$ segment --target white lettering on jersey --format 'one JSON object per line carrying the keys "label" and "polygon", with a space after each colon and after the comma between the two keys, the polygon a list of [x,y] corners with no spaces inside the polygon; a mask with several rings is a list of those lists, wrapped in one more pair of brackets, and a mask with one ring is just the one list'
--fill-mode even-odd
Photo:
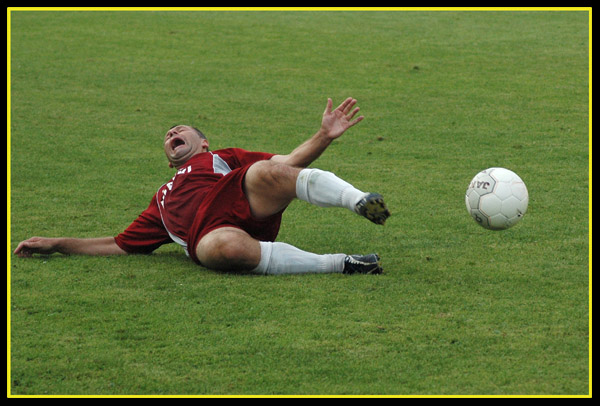
{"label": "white lettering on jersey", "polygon": [[[179,175],[182,174],[190,173],[192,170],[192,166],[190,165],[186,168],[182,168],[178,170],[175,176]],[[174,180],[175,177],[172,179]]]}
{"label": "white lettering on jersey", "polygon": [[[192,165],[188,165],[187,167],[179,169],[170,182],[166,183],[165,185],[161,186],[162,190],[162,196],[160,201],[160,205],[164,210],[165,206],[165,199],[168,192],[172,190],[175,179],[178,175],[182,175],[191,173],[192,169]],[[159,210],[161,217],[161,219],[166,230],[172,240],[183,247],[186,255],[190,256],[187,249],[187,244],[185,241],[174,234],[167,228],[164,222],[163,214],[159,206]]]}

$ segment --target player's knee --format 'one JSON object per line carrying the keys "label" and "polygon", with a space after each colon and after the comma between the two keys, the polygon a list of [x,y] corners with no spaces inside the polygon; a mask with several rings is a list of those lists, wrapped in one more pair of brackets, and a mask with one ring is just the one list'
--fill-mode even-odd
{"label": "player's knee", "polygon": [[248,246],[248,241],[244,241],[248,238],[237,233],[223,232],[213,234],[209,235],[202,239],[198,245],[196,251],[198,258],[203,265],[211,269],[236,271],[249,270],[257,266],[258,260],[254,257],[256,256]]}
{"label": "player's knee", "polygon": [[241,255],[241,250],[235,243],[235,238],[224,233],[220,233],[203,239],[198,245],[197,252],[201,262],[211,268],[222,268],[222,264],[228,264],[236,261]]}
{"label": "player's knee", "polygon": [[260,161],[251,166],[246,174],[244,186],[244,190],[249,203],[252,215],[258,219],[263,219],[278,213],[286,207],[296,196],[296,180],[300,169],[270,161]]}
{"label": "player's knee", "polygon": [[251,169],[251,174],[254,178],[253,181],[261,184],[267,188],[276,189],[280,190],[291,184],[295,185],[295,182],[299,169],[283,164],[277,163],[270,161],[260,161],[253,165]]}

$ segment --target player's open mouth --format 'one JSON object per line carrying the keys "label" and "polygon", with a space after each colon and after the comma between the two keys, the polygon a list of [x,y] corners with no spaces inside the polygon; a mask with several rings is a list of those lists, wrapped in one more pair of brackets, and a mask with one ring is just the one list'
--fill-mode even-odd
{"label": "player's open mouth", "polygon": [[185,141],[181,138],[177,137],[173,137],[171,141],[171,148],[174,152],[175,151],[180,147],[185,146]]}

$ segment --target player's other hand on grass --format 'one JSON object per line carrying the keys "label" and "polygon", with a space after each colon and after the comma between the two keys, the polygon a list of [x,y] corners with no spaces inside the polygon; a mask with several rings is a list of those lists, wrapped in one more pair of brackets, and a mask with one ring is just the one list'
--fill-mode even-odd
{"label": "player's other hand on grass", "polygon": [[332,111],[332,99],[329,97],[323,116],[321,127],[321,131],[327,138],[334,139],[339,137],[349,128],[355,125],[364,119],[364,116],[360,116],[354,119],[355,115],[361,110],[358,107],[354,108],[358,100],[352,98],[348,98]]}
{"label": "player's other hand on grass", "polygon": [[52,238],[34,237],[29,239],[21,242],[15,250],[14,253],[20,257],[30,257],[34,254],[38,254],[47,255],[57,252],[57,240]]}

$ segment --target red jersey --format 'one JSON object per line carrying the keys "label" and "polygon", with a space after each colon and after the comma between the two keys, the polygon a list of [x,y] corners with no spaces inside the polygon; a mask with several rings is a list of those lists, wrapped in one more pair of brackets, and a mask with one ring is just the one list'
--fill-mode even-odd
{"label": "red jersey", "polygon": [[[188,244],[191,240],[196,244],[204,230],[196,230],[195,224],[199,224],[208,213],[212,219],[219,218],[219,211],[227,209],[223,204],[223,197],[231,196],[231,199],[244,200],[242,188],[243,177],[249,166],[255,162],[270,159],[274,154],[258,152],[251,152],[235,148],[230,148],[194,155],[179,169],[171,180],[160,187],[147,208],[127,229],[115,238],[116,244],[128,253],[149,253],[166,243],[175,242],[183,246],[188,254]],[[206,205],[205,200],[215,200],[214,193],[221,195],[219,206],[207,208],[207,213],[200,213],[199,208]],[[233,221],[225,219],[223,224],[217,222],[219,226],[228,225]],[[193,228],[195,235],[189,236]],[[192,247],[192,258],[196,259]],[[232,194],[229,189],[235,189]],[[230,205],[236,205],[233,200]],[[214,219],[211,224],[216,224]]]}

